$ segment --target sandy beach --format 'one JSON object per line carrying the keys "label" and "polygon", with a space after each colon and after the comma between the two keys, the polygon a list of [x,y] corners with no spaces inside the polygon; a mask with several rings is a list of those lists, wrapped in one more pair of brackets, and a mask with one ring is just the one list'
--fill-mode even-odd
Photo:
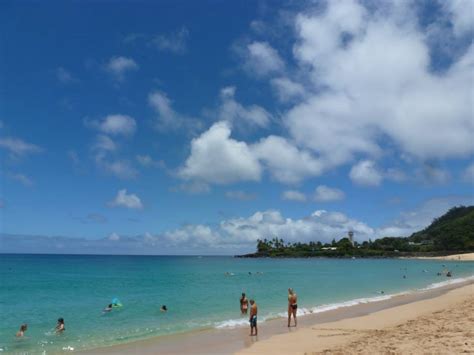
{"label": "sandy beach", "polygon": [[422,259],[441,260],[446,260],[465,261],[474,261],[474,253],[467,253],[463,254],[457,254],[445,256],[435,257],[417,257],[417,259]]}
{"label": "sandy beach", "polygon": [[471,284],[451,291],[438,297],[383,310],[369,315],[302,328],[293,333],[275,336],[255,344],[244,350],[237,353],[241,355],[248,354],[339,354],[388,353],[393,354],[438,353],[442,354],[455,353],[474,353],[474,285]]}
{"label": "sandy beach", "polygon": [[249,337],[247,327],[232,329],[210,329],[173,335],[88,351],[89,354],[153,354],[157,353],[172,354],[190,353],[197,354],[304,354],[333,353],[337,354],[354,353],[447,353],[474,352],[474,304],[474,280],[430,290],[397,296],[387,300],[341,308],[299,318],[298,328],[287,328],[284,319],[280,318],[259,324],[259,337]]}

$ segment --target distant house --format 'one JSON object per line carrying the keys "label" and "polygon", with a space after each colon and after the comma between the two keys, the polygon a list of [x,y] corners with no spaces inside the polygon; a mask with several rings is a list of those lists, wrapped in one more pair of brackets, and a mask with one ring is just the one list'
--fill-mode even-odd
{"label": "distant house", "polygon": [[331,251],[337,250],[337,247],[324,247],[320,249],[325,250],[333,250]]}

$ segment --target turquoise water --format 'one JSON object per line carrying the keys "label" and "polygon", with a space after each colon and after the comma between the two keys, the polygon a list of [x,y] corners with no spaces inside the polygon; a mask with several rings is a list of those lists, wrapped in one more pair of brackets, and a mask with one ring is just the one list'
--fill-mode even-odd
{"label": "turquoise water", "polygon": [[[287,287],[293,287],[299,296],[299,312],[318,311],[339,306],[344,302],[355,303],[406,291],[413,291],[458,278],[471,277],[474,273],[474,263],[424,260],[366,259],[240,259],[228,257],[112,256],[28,255],[0,255],[0,349],[8,353],[54,353],[68,347],[76,351],[121,343],[154,336],[209,327],[227,327],[247,325],[247,320],[239,315],[239,299],[241,292],[246,292],[249,298],[255,298],[258,305],[260,320],[277,317],[287,309]],[[114,297],[118,297],[124,305],[121,309],[103,315],[102,310]],[[65,318],[66,332],[56,336],[52,331],[59,317]],[[18,339],[14,336],[20,325],[25,322],[29,325],[26,339]],[[435,275],[444,268],[452,270],[454,278],[450,279]],[[169,311],[163,314],[159,309],[161,304],[167,304]],[[381,290],[385,292],[384,296],[379,295]],[[226,277],[226,272],[234,274]]]}

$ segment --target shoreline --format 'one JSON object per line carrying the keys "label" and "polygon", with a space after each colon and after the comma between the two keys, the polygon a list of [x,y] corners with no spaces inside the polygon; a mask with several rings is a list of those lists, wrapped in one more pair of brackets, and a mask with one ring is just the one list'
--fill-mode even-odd
{"label": "shoreline", "polygon": [[451,283],[433,288],[428,288],[409,293],[394,295],[386,299],[352,305],[342,306],[336,309],[331,309],[316,313],[311,313],[298,317],[298,328],[286,328],[286,319],[282,318],[271,319],[259,324],[259,334],[258,338],[248,336],[248,327],[242,327],[227,329],[205,328],[182,333],[160,336],[128,343],[81,351],[85,354],[121,354],[130,353],[143,354],[166,353],[171,354],[186,353],[201,353],[228,354],[243,351],[250,351],[254,348],[253,344],[258,343],[257,347],[275,338],[306,329],[315,325],[348,320],[366,316],[420,302],[437,298],[454,290],[473,286],[474,280],[472,276],[467,280],[456,282],[454,278]]}
{"label": "shoreline", "polygon": [[436,260],[457,261],[474,261],[474,253],[466,253],[462,254],[455,254],[444,256],[440,256],[426,257],[422,256],[418,257],[407,257],[409,258],[425,260]]}

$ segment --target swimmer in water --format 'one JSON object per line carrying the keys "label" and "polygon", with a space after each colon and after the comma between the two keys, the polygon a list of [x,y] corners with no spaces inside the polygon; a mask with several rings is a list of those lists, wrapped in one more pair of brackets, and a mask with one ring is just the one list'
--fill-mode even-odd
{"label": "swimmer in water", "polygon": [[26,331],[27,331],[27,327],[28,327],[26,323],[21,325],[19,330],[16,334],[16,337],[23,337]]}
{"label": "swimmer in water", "polygon": [[166,305],[162,305],[160,309],[161,312],[167,312],[167,306]]}
{"label": "swimmer in water", "polygon": [[105,308],[103,310],[104,313],[109,312],[111,312],[113,308],[113,306],[114,305],[110,304]]}
{"label": "swimmer in water", "polygon": [[248,300],[245,293],[242,293],[242,295],[240,299],[240,309],[242,314],[247,314],[248,310]]}
{"label": "swimmer in water", "polygon": [[294,292],[292,288],[289,288],[288,291],[288,327],[290,327],[291,317],[293,315],[294,322],[295,324],[295,328],[297,325],[297,315],[296,317],[297,309],[297,296],[295,292]]}
{"label": "swimmer in water", "polygon": [[59,318],[57,322],[57,324],[55,328],[56,333],[60,334],[64,332],[65,330],[65,323],[63,318]]}

